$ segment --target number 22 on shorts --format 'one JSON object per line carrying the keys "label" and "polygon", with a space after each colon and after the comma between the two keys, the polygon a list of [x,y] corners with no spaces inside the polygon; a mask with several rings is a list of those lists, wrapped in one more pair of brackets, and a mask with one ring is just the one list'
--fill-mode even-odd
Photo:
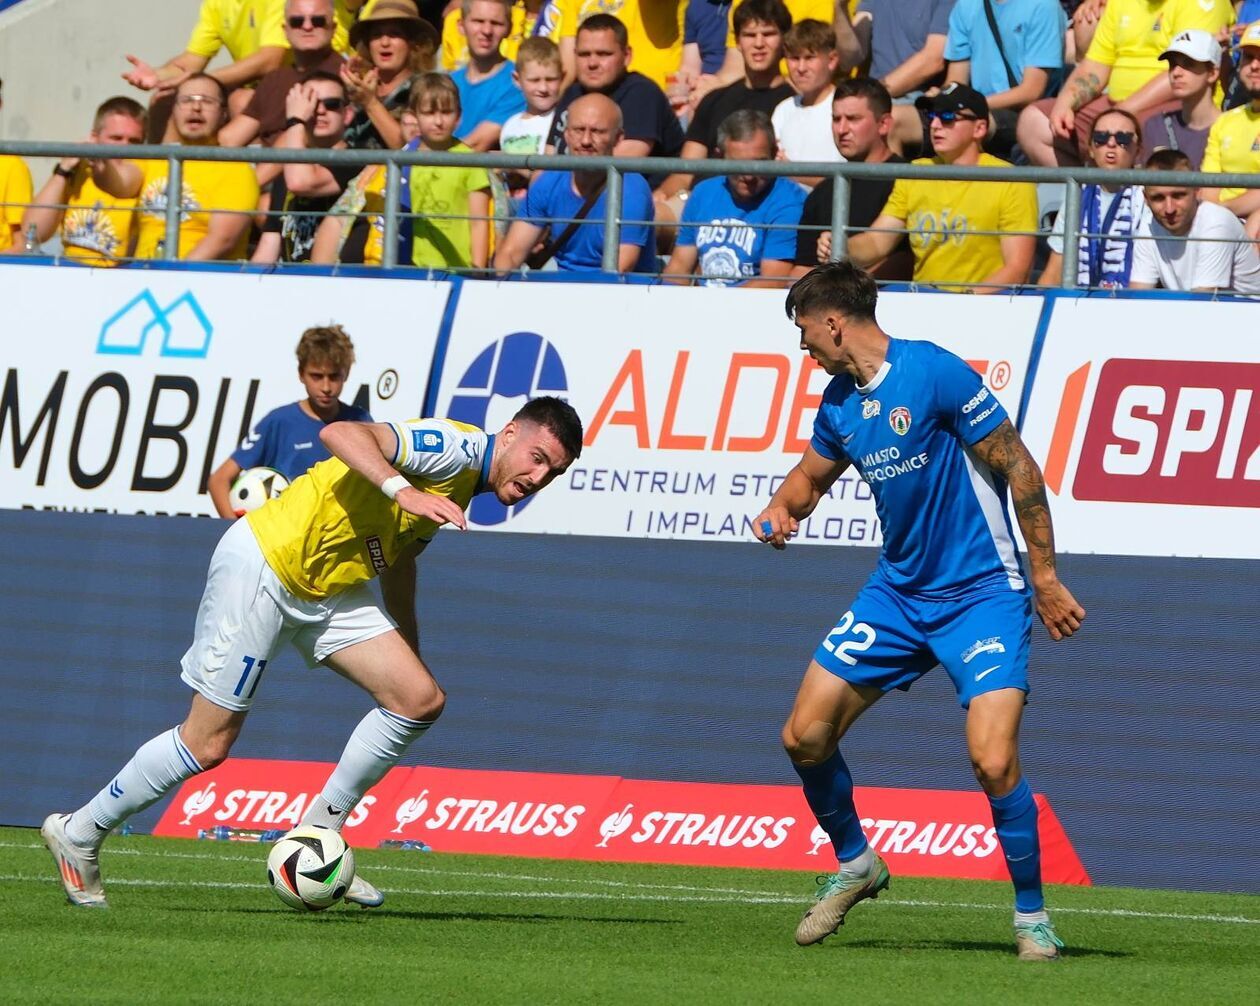
{"label": "number 22 on shorts", "polygon": [[[846,664],[857,665],[857,658],[851,654],[864,652],[872,646],[876,638],[876,632],[869,624],[862,622],[855,622],[852,611],[846,611],[834,629],[829,632],[823,642],[822,646]],[[855,638],[842,639],[852,632]],[[836,642],[837,638],[843,641]]]}

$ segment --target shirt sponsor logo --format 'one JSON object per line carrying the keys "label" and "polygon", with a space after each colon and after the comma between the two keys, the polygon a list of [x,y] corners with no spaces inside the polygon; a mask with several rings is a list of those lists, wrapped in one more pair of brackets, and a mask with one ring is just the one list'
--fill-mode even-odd
{"label": "shirt sponsor logo", "polygon": [[441,453],[444,449],[444,438],[442,432],[430,430],[412,430],[413,450],[417,452],[430,453]]}
{"label": "shirt sponsor logo", "polygon": [[1000,653],[1005,653],[1006,649],[999,635],[978,640],[962,652],[961,657],[964,663],[969,663],[977,656],[987,652]]}
{"label": "shirt sponsor logo", "polygon": [[899,436],[903,436],[909,431],[912,420],[910,411],[905,407],[898,407],[893,409],[889,416],[889,423],[894,432]]}
{"label": "shirt sponsor logo", "polygon": [[890,480],[902,474],[924,468],[930,461],[929,455],[924,452],[904,458],[897,447],[893,446],[863,456],[860,463],[862,476],[870,483]]}
{"label": "shirt sponsor logo", "polygon": [[375,573],[380,574],[388,568],[388,564],[385,558],[381,541],[379,536],[371,536],[366,539],[365,543],[367,550],[369,559]]}
{"label": "shirt sponsor logo", "polygon": [[989,397],[989,392],[987,388],[982,386],[978,392],[966,403],[963,406],[961,411],[965,415],[970,413],[974,410]]}
{"label": "shirt sponsor logo", "polygon": [[880,402],[877,400],[865,400],[862,405],[862,417],[864,420],[876,417],[880,414]]}
{"label": "shirt sponsor logo", "polygon": [[1249,507],[1260,507],[1260,363],[1112,359],[1103,364],[1088,419],[1072,490],[1075,498],[1085,500]]}

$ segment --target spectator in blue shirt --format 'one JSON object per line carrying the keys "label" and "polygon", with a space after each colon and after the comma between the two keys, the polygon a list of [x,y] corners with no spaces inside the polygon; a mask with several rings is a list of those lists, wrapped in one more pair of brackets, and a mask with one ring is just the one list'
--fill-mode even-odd
{"label": "spectator in blue shirt", "polygon": [[1067,19],[1059,0],[992,0],[991,7],[1000,38],[996,38],[987,16],[985,0],[957,0],[949,18],[945,52],[948,82],[967,84],[987,97],[991,122],[986,151],[1008,160],[1015,141],[1015,126],[1021,109],[1057,89],[1062,77]]}
{"label": "spectator in blue shirt", "polygon": [[[709,178],[695,186],[684,207],[678,237],[664,275],[667,282],[689,283],[695,273],[703,285],[720,286],[730,285],[782,287],[791,271],[795,252],[795,235],[803,207],[805,190],[789,178],[754,175],[734,175]],[[735,161],[769,161],[775,158],[776,140],[770,117],[760,110],[745,109],[732,112],[718,127],[718,143],[724,159]]]}
{"label": "spectator in blue shirt", "polygon": [[[504,272],[515,270],[527,263],[532,269],[542,269],[554,261],[556,269],[567,272],[599,272],[603,266],[605,171],[598,169],[591,171],[543,171],[535,178],[527,193],[521,216],[514,220],[494,256],[494,268]],[[625,174],[622,183],[622,219],[618,250],[617,272],[654,272],[653,199],[647,181],[639,174]],[[570,104],[563,137],[568,153],[575,156],[610,156],[623,137],[621,110],[610,97],[598,93],[581,96]]]}
{"label": "spectator in blue shirt", "polygon": [[343,403],[339,399],[355,357],[351,339],[339,324],[306,329],[297,345],[298,375],[308,395],[305,399],[277,408],[266,414],[239,446],[208,478],[207,489],[217,512],[222,517],[231,519],[242,516],[230,502],[230,486],[244,469],[267,467],[277,470],[291,482],[315,464],[331,456],[320,440],[320,430],[328,423],[345,420],[371,422],[371,417],[365,409]]}
{"label": "spectator in blue shirt", "polygon": [[514,64],[501,54],[501,44],[510,32],[512,0],[463,0],[461,30],[468,41],[469,63],[450,74],[460,94],[462,114],[456,133],[458,139],[475,151],[496,150],[503,124],[512,116],[525,110],[525,99],[513,79]]}

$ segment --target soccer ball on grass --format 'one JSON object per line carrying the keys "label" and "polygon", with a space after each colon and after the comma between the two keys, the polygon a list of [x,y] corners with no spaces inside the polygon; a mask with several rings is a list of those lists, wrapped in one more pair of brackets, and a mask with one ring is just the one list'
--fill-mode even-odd
{"label": "soccer ball on grass", "polygon": [[269,500],[277,497],[289,484],[287,478],[277,470],[267,467],[254,467],[241,472],[233,482],[229,494],[230,505],[238,517],[258,508]]}
{"label": "soccer ball on grass", "polygon": [[353,851],[337,831],[328,828],[305,826],[290,831],[273,846],[268,857],[267,876],[269,886],[286,905],[300,911],[321,911],[343,899],[354,877],[355,868]]}

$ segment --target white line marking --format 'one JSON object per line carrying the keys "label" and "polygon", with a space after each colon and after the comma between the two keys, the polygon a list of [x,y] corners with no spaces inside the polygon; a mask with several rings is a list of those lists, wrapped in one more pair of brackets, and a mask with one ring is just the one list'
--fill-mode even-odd
{"label": "white line marking", "polygon": [[[468,871],[372,864],[368,872],[416,874],[489,880],[574,884],[629,889],[626,893],[595,891],[571,891],[464,890],[429,888],[387,888],[387,893],[436,897],[498,897],[528,899],[685,902],[729,904],[769,904],[800,905],[806,903],[806,896],[732,888],[645,884],[592,878],[571,878],[484,871]],[[1260,925],[1260,918],[1206,914],[1178,913],[1056,906],[1053,913],[1224,924]],[[109,877],[109,885],[173,888],[180,886],[231,889],[263,889],[263,883],[215,881],[171,881]],[[875,905],[994,911],[1009,911],[1008,904],[952,902],[893,898],[886,894]],[[112,848],[107,856],[142,856],[156,858],[261,863],[262,858],[191,853],[178,853]],[[52,875],[0,875],[0,881],[33,881],[52,880]],[[43,850],[43,845],[0,842],[0,848]]]}

